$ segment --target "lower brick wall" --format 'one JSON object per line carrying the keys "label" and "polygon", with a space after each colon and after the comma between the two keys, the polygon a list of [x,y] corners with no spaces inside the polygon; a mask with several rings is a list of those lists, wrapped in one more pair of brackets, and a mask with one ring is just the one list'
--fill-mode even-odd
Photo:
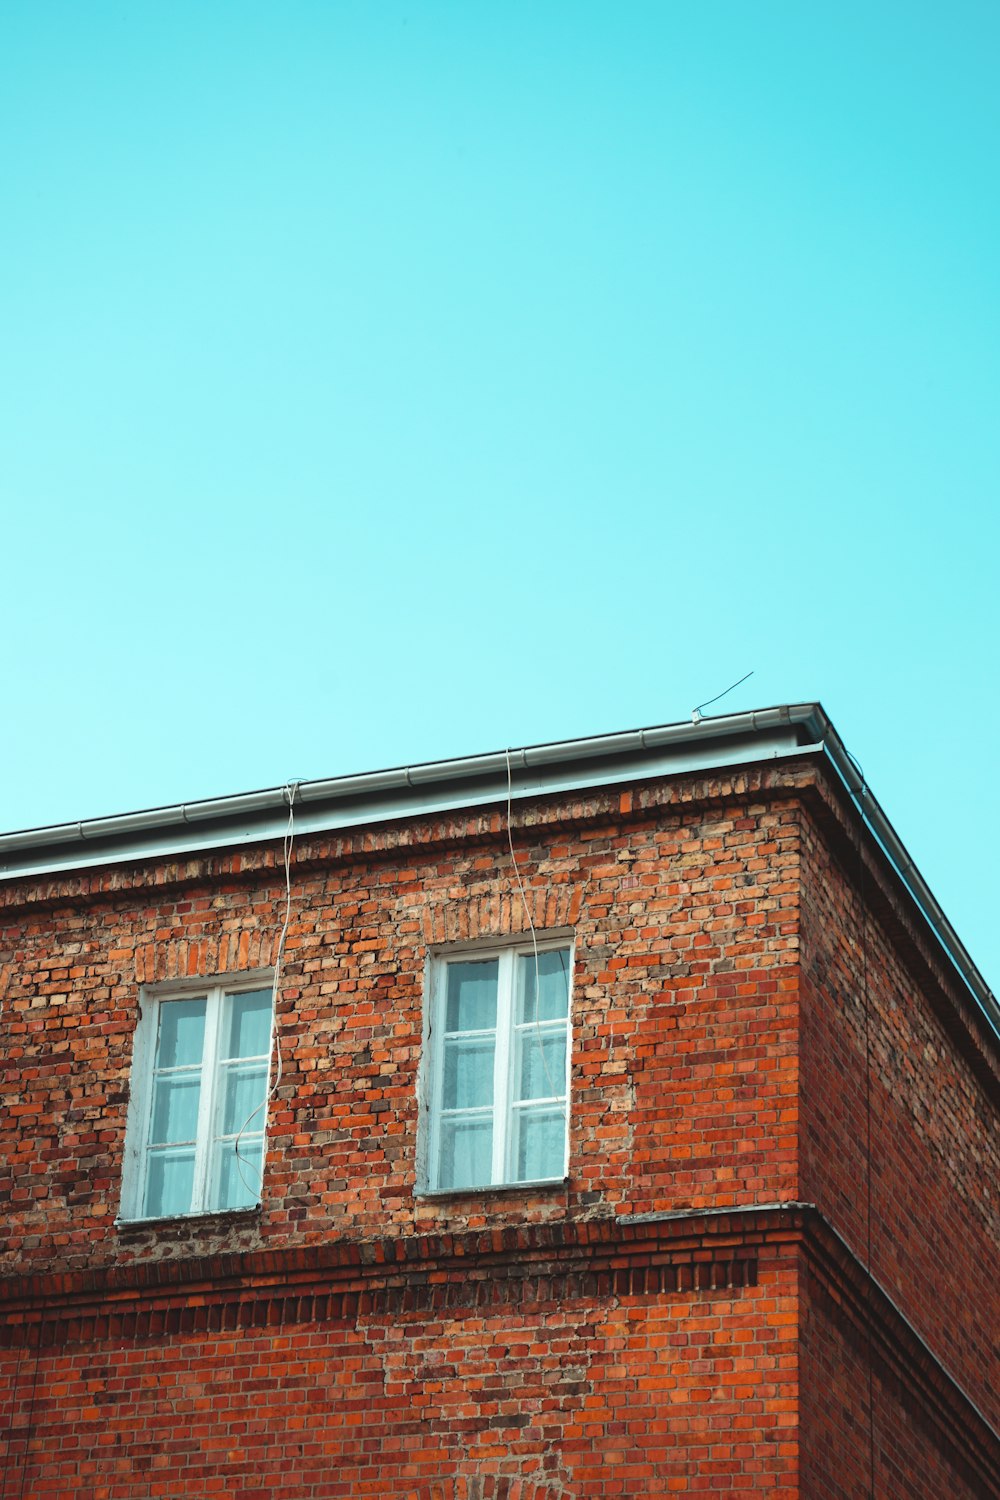
{"label": "lower brick wall", "polygon": [[433,1314],[415,1312],[224,1333],[44,1346],[3,1352],[6,1389],[16,1388],[7,1471],[9,1492],[54,1500],[227,1495],[252,1500],[310,1497],[413,1497],[420,1500],[581,1500],[669,1494],[796,1497],[795,1266],[775,1256],[757,1286],[693,1292],[534,1302]]}
{"label": "lower brick wall", "polygon": [[781,1208],[704,1216],[661,1215],[398,1240],[120,1267],[106,1272],[27,1278],[0,1287],[0,1450],[6,1496],[67,1500],[222,1495],[257,1500],[606,1500],[669,1495],[771,1496],[775,1500],[869,1500],[869,1370],[874,1398],[875,1495],[880,1500],[975,1500],[1000,1496],[1000,1442],[958,1387],[816,1209],[790,1203]]}
{"label": "lower brick wall", "polygon": [[[874,1306],[870,1335],[862,1274],[853,1286],[831,1286],[828,1278],[804,1256],[801,1286],[800,1364],[801,1500],[965,1500],[996,1500],[1000,1493],[1000,1447],[948,1384],[946,1374],[929,1359],[921,1362],[919,1344],[906,1345],[905,1324],[895,1329],[905,1340],[891,1348],[886,1338],[885,1306],[873,1288]],[[929,1388],[935,1380],[942,1386],[937,1394]]]}
{"label": "lower brick wall", "polygon": [[968,1004],[950,976],[921,956],[915,930],[907,935],[902,907],[893,906],[876,867],[861,864],[856,843],[830,841],[825,832],[803,820],[803,933],[800,1043],[801,1195],[816,1203],[861,1259],[870,1258],[876,1278],[993,1425],[1000,1429],[1000,1397],[996,1340],[1000,1317],[997,1253],[1000,1242],[1000,1119],[996,1051],[972,1030],[963,1035],[957,1019]]}

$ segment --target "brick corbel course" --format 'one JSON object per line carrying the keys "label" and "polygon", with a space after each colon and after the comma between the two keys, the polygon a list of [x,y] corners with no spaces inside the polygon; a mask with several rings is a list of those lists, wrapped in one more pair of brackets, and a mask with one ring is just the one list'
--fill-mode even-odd
{"label": "brick corbel course", "polygon": [[748,1215],[672,1215],[523,1225],[467,1232],[132,1263],[83,1272],[13,1278],[0,1284],[0,1343],[85,1341],[106,1336],[145,1337],[161,1329],[173,1331],[224,1329],[332,1319],[353,1319],[372,1313],[559,1299],[720,1291],[755,1285],[760,1248],[797,1235],[796,1210],[781,1208]]}

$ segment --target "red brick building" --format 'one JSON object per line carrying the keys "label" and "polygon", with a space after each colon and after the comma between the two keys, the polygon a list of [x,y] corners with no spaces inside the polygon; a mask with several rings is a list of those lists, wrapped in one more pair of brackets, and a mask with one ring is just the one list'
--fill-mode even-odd
{"label": "red brick building", "polygon": [[422,1500],[571,1500],[680,1495],[939,1500],[999,1495],[1000,1012],[818,705],[803,705],[265,792],[0,838],[0,1046],[3,1058],[0,1368],[2,1497],[418,1497]]}

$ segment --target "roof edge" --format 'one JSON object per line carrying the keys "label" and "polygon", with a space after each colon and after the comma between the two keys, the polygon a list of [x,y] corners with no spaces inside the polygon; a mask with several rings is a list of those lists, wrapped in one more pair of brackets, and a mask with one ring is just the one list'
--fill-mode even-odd
{"label": "roof edge", "polygon": [[5,856],[24,850],[61,847],[133,834],[184,828],[199,823],[223,821],[278,809],[286,817],[291,799],[297,805],[433,786],[440,783],[476,778],[502,771],[506,781],[508,762],[512,773],[544,766],[557,766],[586,759],[611,758],[669,746],[682,746],[808,725],[820,705],[807,703],[568,740],[324,779],[296,781],[272,788],[215,798],[203,799],[128,813],[33,828],[0,834],[0,874],[12,874]]}
{"label": "roof edge", "polygon": [[918,908],[941,948],[972,994],[992,1033],[994,1042],[1000,1043],[1000,1002],[985,980],[870,788],[858,766],[820,705],[816,703],[813,707],[817,740],[843,783],[862,819]]}
{"label": "roof edge", "polygon": [[874,795],[820,703],[806,702],[662,725],[332,778],[297,782],[253,792],[20,831],[0,835],[0,881],[52,874],[101,865],[199,853],[215,848],[265,842],[283,834],[293,806],[299,830],[312,833],[481,805],[509,795],[515,798],[606,785],[620,779],[712,769],[812,750],[823,751],[862,819],[982,1012],[995,1042],[1000,1043],[1000,1006]]}

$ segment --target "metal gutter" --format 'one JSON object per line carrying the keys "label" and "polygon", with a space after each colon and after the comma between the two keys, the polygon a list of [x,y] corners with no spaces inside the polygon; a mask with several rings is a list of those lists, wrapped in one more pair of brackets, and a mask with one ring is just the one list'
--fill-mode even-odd
{"label": "metal gutter", "polygon": [[[362,799],[367,803],[393,793],[440,788],[444,783],[501,779],[506,793],[509,755],[511,775],[588,761],[629,759],[648,751],[702,745],[725,739],[755,737],[782,730],[795,744],[794,727],[814,705],[796,705],[703,720],[552,743],[323,780],[309,780],[294,784],[295,806]],[[29,850],[79,849],[76,863],[61,868],[78,867],[115,858],[112,851],[103,850],[99,860],[83,852],[80,845],[158,833],[164,841],[160,852],[183,852],[197,845],[180,831],[208,823],[233,824],[249,816],[279,812],[274,831],[280,833],[288,812],[288,785],[220,798],[201,800],[132,813],[0,834],[0,877],[28,873],[16,857]],[[391,816],[414,815],[434,810],[440,800],[431,794],[414,797],[407,814],[394,804]],[[514,781],[515,796],[530,794],[523,773]],[[615,780],[613,773],[594,777],[594,786]],[[230,842],[221,827],[216,847]]]}
{"label": "metal gutter", "polygon": [[22,878],[109,864],[171,857],[267,841],[284,834],[290,795],[294,798],[296,829],[301,833],[330,831],[489,804],[511,793],[514,798],[607,785],[622,780],[727,767],[814,751],[825,753],[865,823],[916,904],[934,935],[973,995],[996,1038],[1000,1042],[1000,1007],[850,756],[820,703],[810,702],[720,716],[341,777],[309,781],[247,793],[0,835],[0,879]]}

